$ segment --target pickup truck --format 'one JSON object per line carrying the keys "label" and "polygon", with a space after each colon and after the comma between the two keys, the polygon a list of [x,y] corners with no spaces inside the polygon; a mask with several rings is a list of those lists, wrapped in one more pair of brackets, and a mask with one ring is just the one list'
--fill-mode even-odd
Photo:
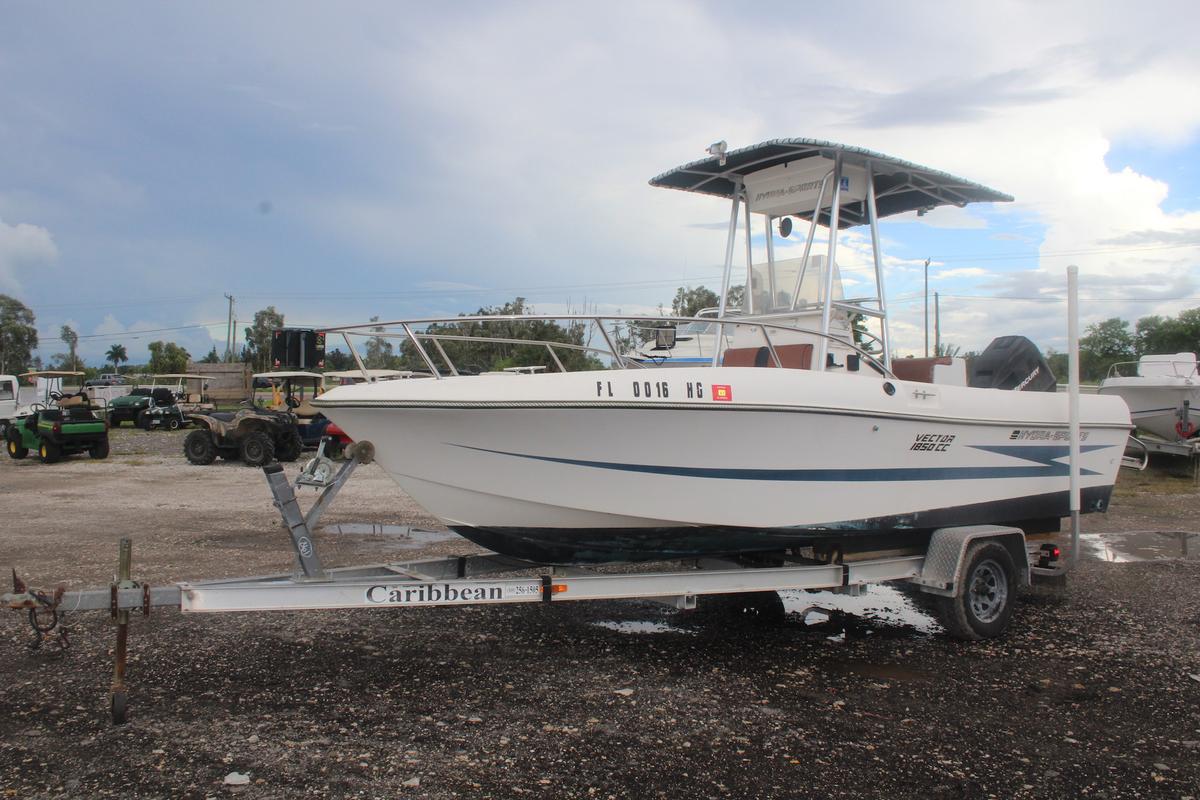
{"label": "pickup truck", "polygon": [[99,377],[85,382],[84,387],[124,386],[127,382],[125,376],[114,373],[102,373]]}
{"label": "pickup truck", "polygon": [[19,390],[18,378],[14,375],[0,375],[0,435],[2,435],[7,426],[16,415],[17,402]]}

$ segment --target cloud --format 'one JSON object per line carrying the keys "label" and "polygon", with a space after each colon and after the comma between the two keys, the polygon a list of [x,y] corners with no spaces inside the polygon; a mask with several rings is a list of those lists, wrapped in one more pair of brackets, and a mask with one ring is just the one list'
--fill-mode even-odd
{"label": "cloud", "polygon": [[986,275],[987,271],[981,268],[973,267],[967,267],[963,268],[957,268],[940,270],[931,275],[930,277],[937,280],[967,277],[978,277]]}
{"label": "cloud", "polygon": [[[100,16],[30,11],[0,36],[6,55],[0,85],[0,174],[5,175],[4,219],[39,220],[56,256],[13,261],[0,244],[0,287],[11,286],[33,264],[50,265],[70,280],[95,279],[97,308],[72,313],[93,324],[121,298],[142,297],[168,275],[186,275],[195,308],[127,312],[167,318],[151,328],[224,318],[223,291],[238,295],[238,316],[273,302],[293,321],[452,313],[507,300],[466,287],[545,287],[525,293],[547,304],[581,296],[580,285],[627,284],[625,288],[586,291],[649,309],[671,297],[670,280],[687,283],[722,262],[728,206],[714,198],[648,188],[647,178],[695,157],[721,137],[736,147],[779,136],[811,136],[860,145],[958,174],[1016,195],[1016,204],[943,210],[882,225],[889,295],[908,298],[919,284],[927,254],[962,295],[1003,294],[1007,301],[943,298],[943,320],[968,347],[1023,325],[1035,336],[1058,336],[1062,314],[1015,298],[1060,292],[1064,265],[1075,259],[1106,300],[1094,313],[1107,313],[1157,275],[1152,297],[1120,310],[1175,308],[1185,280],[1196,282],[1197,188],[1186,173],[1106,164],[1112,146],[1195,162],[1200,52],[1184,37],[1163,37],[1163,30],[1195,28],[1195,4],[1166,2],[1131,13],[1086,2],[882,5],[865,18],[850,7],[831,7],[822,25],[855,31],[853,42],[786,25],[764,30],[760,18],[794,15],[793,4],[768,0],[756,16],[740,18],[717,4],[668,0],[608,7],[531,2],[400,9],[366,1],[354,15],[312,3],[300,13],[273,3],[236,7],[113,7]],[[843,271],[868,281],[872,257],[853,230],[838,248]],[[921,345],[920,303],[895,302],[895,341]],[[63,302],[29,285],[38,303]],[[454,303],[430,288],[461,291]],[[274,206],[270,215],[254,211],[265,198]],[[1183,211],[1163,211],[1168,195]]]}
{"label": "cloud", "polygon": [[18,271],[43,268],[53,263],[58,259],[59,251],[49,231],[42,227],[26,223],[7,224],[0,218],[0,289],[15,292],[20,291],[22,285],[18,279]]}

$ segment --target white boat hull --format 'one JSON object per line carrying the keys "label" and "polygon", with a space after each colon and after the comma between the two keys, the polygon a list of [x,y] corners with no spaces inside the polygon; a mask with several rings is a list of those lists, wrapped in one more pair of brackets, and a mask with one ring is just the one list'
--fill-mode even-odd
{"label": "white boat hull", "polygon": [[1169,441],[1173,441],[1186,438],[1187,429],[1183,428],[1181,414],[1185,401],[1189,402],[1190,408],[1189,417],[1193,427],[1192,436],[1197,435],[1195,426],[1200,425],[1200,385],[1195,380],[1180,378],[1132,378],[1109,378],[1098,387],[1098,394],[1120,397],[1127,403],[1133,424],[1139,428]]}
{"label": "white boat hull", "polygon": [[[693,368],[666,371],[629,371],[442,380],[342,387],[328,392],[316,404],[354,438],[373,441],[379,462],[415,500],[458,532],[500,552],[547,562],[592,562],[781,550],[818,539],[924,530],[954,524],[1056,520],[1069,512],[1065,396],[939,386],[841,374],[746,368]],[[1130,424],[1124,404],[1114,398],[1084,397],[1081,465],[1085,510],[1105,509]]]}

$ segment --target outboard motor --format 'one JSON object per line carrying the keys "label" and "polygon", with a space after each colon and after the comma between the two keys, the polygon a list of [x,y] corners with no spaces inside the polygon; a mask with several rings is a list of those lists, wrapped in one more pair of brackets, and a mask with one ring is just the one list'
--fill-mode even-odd
{"label": "outboard motor", "polygon": [[1006,390],[1053,392],[1057,390],[1057,381],[1048,364],[1035,344],[1024,336],[1006,336],[994,339],[983,352],[970,363],[969,386],[976,388],[992,388]]}

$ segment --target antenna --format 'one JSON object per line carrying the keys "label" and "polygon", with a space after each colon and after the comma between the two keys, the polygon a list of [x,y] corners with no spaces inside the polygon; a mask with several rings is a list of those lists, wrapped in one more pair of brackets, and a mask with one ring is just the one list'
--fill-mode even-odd
{"label": "antenna", "polygon": [[710,145],[706,148],[706,152],[713,156],[716,156],[719,160],[719,166],[726,166],[727,141],[721,140]]}

